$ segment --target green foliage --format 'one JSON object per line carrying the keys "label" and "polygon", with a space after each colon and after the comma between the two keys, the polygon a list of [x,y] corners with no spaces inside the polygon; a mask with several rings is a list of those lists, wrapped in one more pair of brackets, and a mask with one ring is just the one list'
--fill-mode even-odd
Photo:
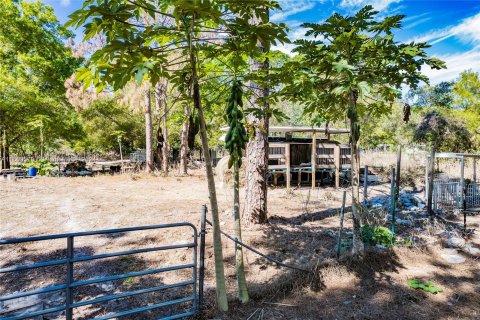
{"label": "green foliage", "polygon": [[25,162],[20,165],[21,168],[27,169],[31,167],[35,167],[37,170],[37,174],[41,176],[48,175],[49,175],[52,170],[59,170],[58,166],[44,159],[39,159],[41,160],[37,160],[29,161]]}
{"label": "green foliage", "polygon": [[434,110],[426,113],[422,120],[417,126],[415,130],[414,141],[428,144],[437,150],[444,150],[454,152],[468,151],[471,147],[471,134],[461,122],[455,120],[450,117],[442,115],[439,111]]}
{"label": "green foliage", "polygon": [[74,58],[69,48],[65,46],[64,41],[72,34],[60,25],[53,12],[52,8],[39,2],[20,1],[16,3],[12,0],[0,0],[1,13],[0,18],[0,93],[0,131],[6,130],[7,146],[14,153],[20,151],[24,153],[38,153],[42,146],[46,149],[53,149],[66,142],[72,142],[83,135],[82,127],[73,109],[66,101],[64,87],[64,82],[79,64],[79,60]]}
{"label": "green foliage", "polygon": [[[299,54],[299,58],[285,64],[285,80],[289,84],[281,91],[290,99],[303,103],[306,113],[316,113],[327,122],[350,118],[365,117],[374,118],[390,112],[392,103],[399,97],[400,85],[405,84],[415,88],[422,81],[427,82],[428,78],[420,73],[421,65],[427,65],[435,69],[445,68],[444,63],[437,59],[427,57],[425,50],[430,46],[425,43],[400,43],[395,41],[393,31],[401,26],[403,16],[399,15],[376,20],[377,13],[371,6],[367,6],[352,16],[342,16],[336,13],[321,24],[307,23],[302,26],[309,28],[305,36],[314,36],[315,40],[298,40],[294,51]],[[355,109],[350,111],[350,93],[354,93],[357,103]],[[359,132],[355,129],[354,136],[358,136]]]}
{"label": "green foliage", "polygon": [[461,73],[460,77],[454,85],[453,87],[453,91],[455,95],[455,102],[464,109],[469,110],[480,111],[480,74],[472,71],[465,71]]}
{"label": "green foliage", "polygon": [[127,153],[144,146],[145,141],[144,137],[145,127],[142,114],[128,109],[128,106],[120,104],[114,97],[98,99],[88,107],[80,112],[80,116],[85,129],[88,133],[87,137],[76,144],[75,148],[82,150],[97,151],[104,152],[114,150],[118,152],[118,138],[121,137],[121,140],[123,152]]}
{"label": "green foliage", "polygon": [[420,289],[427,292],[434,294],[435,294],[442,292],[444,290],[438,287],[434,286],[433,282],[430,281],[426,282],[416,279],[410,279],[406,282],[408,282],[409,287],[416,289]]}
{"label": "green foliage", "polygon": [[229,129],[226,135],[225,142],[225,148],[229,151],[230,156],[228,165],[230,169],[234,163],[236,167],[240,167],[242,163],[242,154],[248,141],[248,136],[244,124],[244,116],[242,111],[243,103],[243,93],[241,81],[235,80],[231,86],[231,90],[226,109],[225,110],[226,120],[229,126]]}
{"label": "green foliage", "polygon": [[394,242],[394,236],[392,232],[386,227],[377,226],[363,225],[362,228],[362,236],[364,243],[371,245],[379,244],[384,245],[388,247],[392,246]]}

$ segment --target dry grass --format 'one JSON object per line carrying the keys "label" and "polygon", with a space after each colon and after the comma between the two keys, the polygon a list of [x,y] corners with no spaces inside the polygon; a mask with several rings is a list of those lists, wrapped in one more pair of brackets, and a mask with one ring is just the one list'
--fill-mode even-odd
{"label": "dry grass", "polygon": [[[215,299],[211,232],[207,238],[206,269],[206,306],[201,319],[273,319],[476,319],[480,318],[480,277],[477,258],[469,256],[464,264],[448,264],[440,256],[441,244],[436,234],[445,226],[417,223],[414,229],[399,226],[398,232],[405,236],[418,238],[413,248],[401,247],[386,251],[369,251],[361,261],[345,256],[339,261],[334,260],[336,240],[328,234],[337,231],[339,226],[338,213],[342,191],[331,188],[323,188],[311,191],[307,188],[287,192],[281,188],[269,190],[270,224],[263,226],[250,226],[243,229],[243,241],[265,253],[287,263],[298,265],[311,270],[309,274],[278,267],[245,250],[246,270],[252,301],[244,306],[235,301],[236,282],[233,244],[225,240],[223,244],[230,303],[230,312],[219,315],[215,310]],[[187,177],[157,177],[152,175],[116,176],[85,178],[41,178],[0,184],[2,208],[0,238],[187,221],[199,226],[200,206],[209,202],[205,178],[199,172]],[[100,253],[179,242],[188,236],[186,231],[176,230],[171,232],[144,233],[133,238],[125,236],[85,239],[77,244],[84,254]],[[81,277],[183,263],[191,256],[186,252],[177,252],[169,255],[148,254],[97,264],[84,264]],[[15,262],[25,263],[64,255],[63,243],[54,243],[47,246],[35,245],[11,249],[0,249],[1,265],[10,265]],[[59,273],[51,271],[43,276],[28,273],[22,280],[2,278],[0,282],[0,293],[32,286],[52,284],[59,279]],[[118,284],[118,290],[178,281],[188,275],[180,273],[163,277],[124,281]],[[222,229],[228,233],[233,234],[233,222],[230,214],[222,214],[231,208],[230,190],[218,189]],[[436,296],[408,288],[406,280],[413,277],[433,281],[445,290]],[[99,315],[119,307],[115,304],[83,311],[82,316]],[[370,196],[387,192],[388,186],[379,184],[369,192]],[[85,292],[86,297],[102,294],[96,286]],[[129,303],[150,303],[161,298],[154,296]],[[351,226],[351,215],[347,213],[345,226],[348,231]],[[477,234],[471,241],[480,246]],[[379,223],[382,212],[378,213],[375,223]],[[480,222],[472,218],[471,225]],[[171,297],[182,293],[172,292]]]}

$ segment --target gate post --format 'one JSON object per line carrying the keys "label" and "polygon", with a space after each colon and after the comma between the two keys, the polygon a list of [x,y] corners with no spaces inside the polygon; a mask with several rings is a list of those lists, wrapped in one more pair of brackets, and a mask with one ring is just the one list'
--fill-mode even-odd
{"label": "gate post", "polygon": [[205,269],[204,264],[205,249],[206,227],[206,220],[207,206],[203,204],[201,212],[201,219],[200,242],[200,250],[199,273],[199,296],[198,294],[199,311],[203,308],[204,285],[204,273]]}
{"label": "gate post", "polygon": [[71,261],[74,257],[74,237],[70,235],[67,239],[67,273],[66,282],[67,280],[66,297],[65,301],[66,307],[66,320],[72,320],[73,316],[73,310],[71,306],[73,303],[73,290],[71,284],[74,279],[73,266],[73,262]]}

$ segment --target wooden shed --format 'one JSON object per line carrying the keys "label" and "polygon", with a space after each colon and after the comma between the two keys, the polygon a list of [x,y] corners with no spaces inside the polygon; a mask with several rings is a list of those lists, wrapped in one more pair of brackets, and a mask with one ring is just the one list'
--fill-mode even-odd
{"label": "wooden shed", "polygon": [[350,146],[331,140],[332,135],[349,133],[348,129],[323,128],[319,127],[289,127],[271,126],[269,129],[270,134],[269,139],[269,164],[268,169],[276,185],[279,175],[284,177],[287,188],[290,188],[292,181],[292,177],[296,176],[299,186],[303,176],[307,176],[307,181],[311,181],[311,187],[315,189],[317,176],[321,176],[326,172],[334,176],[335,186],[340,187],[340,177],[341,171],[350,168],[351,160]]}

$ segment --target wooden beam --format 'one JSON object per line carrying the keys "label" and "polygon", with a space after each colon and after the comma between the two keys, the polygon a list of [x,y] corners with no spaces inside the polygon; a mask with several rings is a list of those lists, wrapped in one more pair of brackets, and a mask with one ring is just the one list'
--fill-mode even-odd
{"label": "wooden beam", "polygon": [[289,143],[285,145],[285,154],[286,172],[286,185],[287,189],[290,189],[291,183],[291,174],[290,155],[290,143]]}
{"label": "wooden beam", "polygon": [[311,160],[312,180],[312,189],[315,189],[316,179],[316,166],[317,156],[316,137],[316,133],[314,130],[312,133],[312,147]]}
{"label": "wooden beam", "polygon": [[335,173],[335,187],[338,188],[340,187],[340,174],[341,170],[340,151],[340,146],[338,145],[337,144],[334,148],[334,155]]}

